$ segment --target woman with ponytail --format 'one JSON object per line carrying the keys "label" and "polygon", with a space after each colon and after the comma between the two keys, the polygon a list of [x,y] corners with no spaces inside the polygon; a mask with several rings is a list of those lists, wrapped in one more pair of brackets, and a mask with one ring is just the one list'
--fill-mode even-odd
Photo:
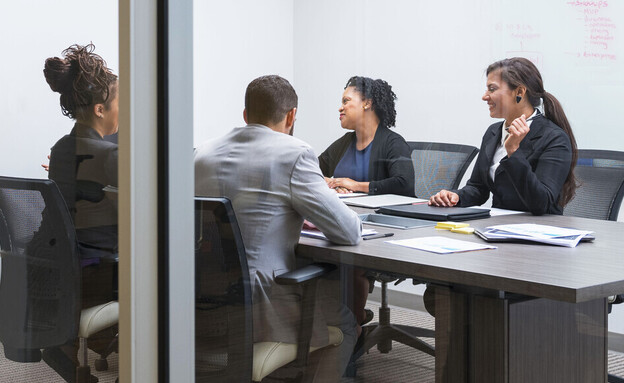
{"label": "woman with ponytail", "polygon": [[[101,57],[93,52],[95,48],[92,43],[85,46],[73,45],[63,51],[63,58],[51,57],[46,60],[43,72],[46,80],[52,91],[59,93],[62,114],[75,121],[70,133],[61,138],[51,149],[49,169],[49,178],[55,181],[59,187],[74,221],[82,270],[81,296],[83,309],[113,300],[115,266],[113,262],[104,259],[117,257],[118,238],[117,201],[115,197],[104,192],[102,188],[108,185],[117,186],[118,148],[116,144],[102,139],[118,131],[118,80]],[[77,350],[77,341],[62,346],[44,350],[43,359],[68,382],[74,381]],[[115,332],[97,334],[89,340],[89,348],[102,352],[114,337]]]}
{"label": "woman with ponytail", "polygon": [[[573,171],[577,158],[576,142],[568,120],[558,100],[551,94],[545,91],[540,73],[533,63],[524,58],[511,58],[495,62],[487,68],[487,89],[482,98],[488,105],[491,117],[505,119],[490,126],[485,133],[473,172],[465,187],[451,191],[443,190],[430,198],[429,204],[437,206],[469,206],[480,205],[487,201],[491,192],[493,196],[492,207],[529,212],[535,215],[550,214],[562,214],[563,208],[574,196],[576,183]],[[543,103],[544,114],[537,108]]]}

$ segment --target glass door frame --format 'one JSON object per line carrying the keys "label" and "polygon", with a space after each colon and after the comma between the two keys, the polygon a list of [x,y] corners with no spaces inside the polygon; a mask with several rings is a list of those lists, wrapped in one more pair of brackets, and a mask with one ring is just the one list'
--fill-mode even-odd
{"label": "glass door frame", "polygon": [[194,177],[192,151],[193,119],[192,0],[176,0],[175,6],[169,7],[169,0],[119,0],[120,129],[119,138],[119,219],[120,241],[119,281],[120,323],[120,382],[194,382],[194,277],[194,241],[193,211]]}

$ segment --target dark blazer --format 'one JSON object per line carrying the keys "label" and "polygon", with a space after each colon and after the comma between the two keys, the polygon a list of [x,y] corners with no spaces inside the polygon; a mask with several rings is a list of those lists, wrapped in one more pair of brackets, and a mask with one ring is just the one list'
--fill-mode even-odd
{"label": "dark blazer", "polygon": [[82,258],[95,258],[106,256],[117,252],[117,216],[117,199],[110,198],[101,188],[108,185],[117,186],[118,145],[113,143],[106,141],[91,127],[76,123],[70,134],[63,137],[52,147],[50,157],[49,178],[55,181],[61,191],[73,218]]}
{"label": "dark blazer", "polygon": [[559,127],[542,115],[531,123],[530,131],[522,141],[518,150],[510,157],[504,157],[496,171],[494,183],[489,176],[489,171],[496,148],[501,139],[502,129],[502,122],[492,124],[484,134],[480,150],[472,174],[465,187],[455,191],[460,197],[458,206],[469,206],[480,205],[487,201],[490,191],[493,195],[492,207],[530,212],[535,215],[550,214],[562,214],[562,207],[558,204],[561,191],[570,169],[572,156],[571,144],[568,135]]}
{"label": "dark blazer", "polygon": [[[411,151],[408,145],[401,135],[387,128],[378,127],[372,142],[369,167],[369,194],[396,194],[410,196],[414,196],[414,172],[411,157]],[[325,177],[333,176],[335,168],[355,138],[355,132],[348,132],[329,146],[319,157],[319,164],[322,172]]]}

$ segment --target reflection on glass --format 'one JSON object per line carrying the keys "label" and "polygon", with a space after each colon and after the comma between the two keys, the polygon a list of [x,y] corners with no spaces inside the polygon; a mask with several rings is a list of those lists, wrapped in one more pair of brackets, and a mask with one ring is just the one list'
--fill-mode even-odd
{"label": "reflection on glass", "polygon": [[3,220],[1,248],[3,257],[1,298],[11,310],[3,310],[0,329],[6,359],[18,362],[38,362],[42,359],[53,371],[33,367],[32,381],[58,381],[59,377],[68,382],[80,381],[89,382],[97,379],[89,373],[86,347],[100,355],[95,364],[97,370],[107,369],[106,356],[116,349],[118,306],[116,301],[118,241],[116,192],[106,192],[102,189],[117,190],[117,144],[102,138],[117,132],[118,104],[118,80],[100,56],[94,53],[95,46],[89,44],[85,46],[73,45],[62,52],[62,57],[50,57],[45,61],[44,76],[51,89],[59,93],[62,113],[76,122],[73,129],[53,146],[50,156],[49,177],[52,181],[17,178],[2,178],[2,190],[0,196],[0,214]]}
{"label": "reflection on glass", "polygon": [[[82,274],[81,296],[83,309],[115,300],[116,282],[116,260],[118,255],[117,198],[116,193],[102,191],[105,186],[117,187],[117,168],[118,150],[117,145],[102,138],[116,133],[118,128],[118,80],[100,56],[94,53],[95,45],[89,44],[85,46],[73,45],[63,51],[63,58],[55,57],[48,58],[45,63],[44,75],[52,90],[59,93],[62,114],[76,121],[73,129],[53,146],[50,157],[49,178],[55,181],[59,187],[75,224]],[[77,345],[74,340],[58,348],[44,351],[44,360],[62,376],[72,373],[72,369],[67,370],[68,360],[76,365]],[[89,348],[100,354],[105,353],[116,334],[116,327],[90,338]]]}

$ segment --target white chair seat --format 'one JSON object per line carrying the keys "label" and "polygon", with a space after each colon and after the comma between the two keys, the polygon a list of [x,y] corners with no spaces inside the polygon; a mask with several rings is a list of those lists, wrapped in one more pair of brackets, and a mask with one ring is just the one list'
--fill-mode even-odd
{"label": "white chair seat", "polygon": [[106,328],[113,326],[118,322],[119,314],[119,306],[117,301],[112,301],[99,305],[84,309],[81,312],[79,332],[79,338],[88,338],[92,335]]}
{"label": "white chair seat", "polygon": [[[259,342],[253,344],[253,358],[252,381],[259,382],[265,377],[277,369],[295,360],[297,352],[297,344],[277,342]],[[337,346],[341,344],[343,340],[343,334],[339,328],[328,325],[329,341],[328,345]],[[315,351],[323,347],[310,347],[310,352]]]}

